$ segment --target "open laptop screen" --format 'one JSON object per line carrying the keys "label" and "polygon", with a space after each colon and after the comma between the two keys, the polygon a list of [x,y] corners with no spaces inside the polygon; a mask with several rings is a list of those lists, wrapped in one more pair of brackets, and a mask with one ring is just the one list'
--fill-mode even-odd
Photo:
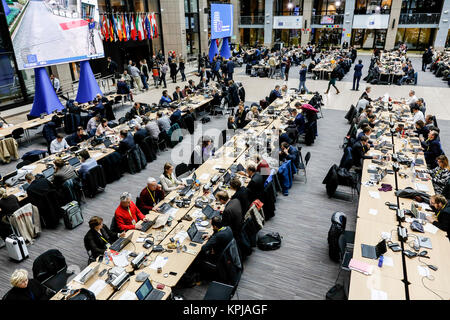
{"label": "open laptop screen", "polygon": [[153,287],[149,279],[147,278],[144,282],[135,293],[139,300],[144,300],[150,293],[153,289]]}

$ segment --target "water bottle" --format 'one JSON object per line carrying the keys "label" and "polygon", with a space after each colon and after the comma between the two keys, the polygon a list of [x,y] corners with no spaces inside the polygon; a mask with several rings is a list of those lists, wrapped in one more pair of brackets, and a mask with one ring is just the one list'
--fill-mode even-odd
{"label": "water bottle", "polygon": [[382,254],[379,259],[378,266],[379,267],[381,268],[382,267],[384,258]]}
{"label": "water bottle", "polygon": [[415,159],[413,159],[411,163],[411,167],[410,165],[411,171],[411,182],[414,183],[415,181],[416,172],[415,171]]}
{"label": "water bottle", "polygon": [[105,250],[104,255],[104,259],[103,259],[105,262],[105,264],[109,264],[109,256],[107,250]]}

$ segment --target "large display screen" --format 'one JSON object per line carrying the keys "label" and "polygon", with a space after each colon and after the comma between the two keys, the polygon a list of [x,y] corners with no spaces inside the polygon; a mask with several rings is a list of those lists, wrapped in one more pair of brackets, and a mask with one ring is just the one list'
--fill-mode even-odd
{"label": "large display screen", "polygon": [[3,5],[19,69],[26,69],[77,61],[103,57],[104,53],[99,24],[99,17],[97,0],[27,0],[8,4],[3,1]]}
{"label": "large display screen", "polygon": [[211,39],[216,39],[220,38],[231,37],[233,33],[233,4],[211,4]]}

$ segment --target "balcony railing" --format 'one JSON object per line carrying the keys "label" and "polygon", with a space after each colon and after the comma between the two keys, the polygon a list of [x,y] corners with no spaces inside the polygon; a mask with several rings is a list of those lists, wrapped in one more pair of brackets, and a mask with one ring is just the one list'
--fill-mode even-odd
{"label": "balcony railing", "polygon": [[264,16],[241,16],[239,19],[239,24],[242,25],[263,25],[264,23]]}
{"label": "balcony railing", "polygon": [[405,13],[400,15],[399,25],[406,24],[439,24],[440,17],[440,13],[421,13],[409,14]]}
{"label": "balcony railing", "polygon": [[313,15],[312,18],[312,24],[321,25],[326,25],[343,24],[344,19],[344,15],[342,14],[338,15]]}
{"label": "balcony railing", "polygon": [[357,15],[363,15],[382,14],[390,14],[390,8],[382,8],[378,11],[379,10],[375,10],[364,8],[357,8],[354,10],[354,14]]}

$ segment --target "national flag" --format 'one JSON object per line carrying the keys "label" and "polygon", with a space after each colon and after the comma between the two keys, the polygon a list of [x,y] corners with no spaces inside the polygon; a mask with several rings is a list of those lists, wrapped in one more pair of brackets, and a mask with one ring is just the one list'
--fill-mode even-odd
{"label": "national flag", "polygon": [[147,39],[148,37],[145,26],[145,15],[141,15],[141,24],[142,30],[143,40]]}
{"label": "national flag", "polygon": [[152,26],[152,33],[154,38],[157,38],[158,36],[158,32],[156,16],[154,12],[152,14],[152,20],[151,18]]}
{"label": "national flag", "polygon": [[136,26],[135,20],[133,15],[132,15],[130,20],[131,28],[130,35],[132,40],[136,40],[137,35]]}
{"label": "national flag", "polygon": [[121,19],[122,27],[123,37],[123,41],[127,41],[128,39],[126,29],[124,14],[123,13]]}
{"label": "national flag", "polygon": [[110,42],[113,42],[114,40],[114,32],[113,25],[110,18],[107,17],[107,23],[109,30],[109,38]]}
{"label": "national flag", "polygon": [[117,33],[119,41],[122,41],[123,34],[122,31],[121,21],[119,15],[117,15],[116,20],[117,18],[117,23],[116,21],[117,27]]}
{"label": "national flag", "polygon": [[152,33],[151,30],[151,24],[149,20],[149,18],[147,14],[145,14],[145,29],[147,34],[147,38],[149,39],[153,39]]}
{"label": "national flag", "polygon": [[105,15],[103,15],[102,20],[102,28],[104,31],[104,35],[105,41],[108,41],[109,39],[109,28],[107,23],[107,19]]}
{"label": "national flag", "polygon": [[117,42],[119,37],[118,36],[118,31],[116,18],[113,14],[111,17],[111,19],[113,24],[114,34],[114,41]]}
{"label": "national flag", "polygon": [[130,40],[131,39],[130,32],[130,28],[127,14],[125,17],[125,21],[126,31],[127,40]]}
{"label": "national flag", "polygon": [[136,19],[136,26],[138,38],[139,41],[142,41],[143,39],[143,32],[142,27],[141,18],[139,14],[137,14]]}

